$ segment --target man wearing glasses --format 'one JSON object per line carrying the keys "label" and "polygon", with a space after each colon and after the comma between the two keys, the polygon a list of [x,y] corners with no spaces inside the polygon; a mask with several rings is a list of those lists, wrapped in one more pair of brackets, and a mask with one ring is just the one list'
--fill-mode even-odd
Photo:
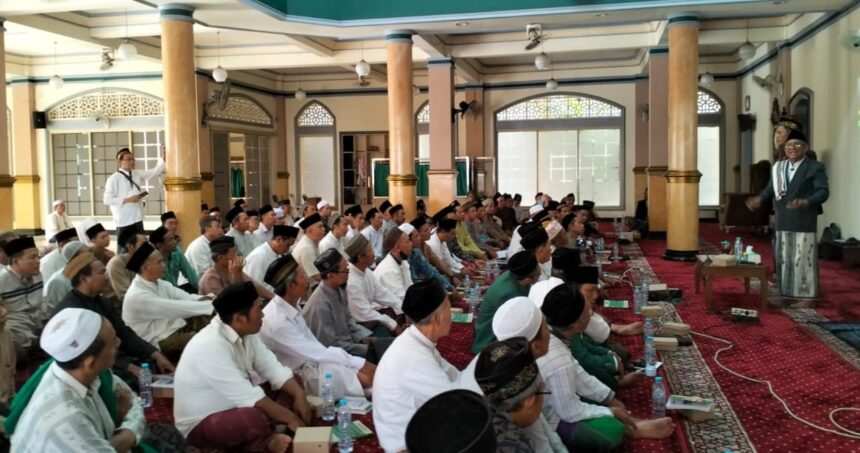
{"label": "man wearing glasses", "polygon": [[[139,232],[143,232],[143,199],[149,193],[142,187],[152,178],[162,174],[165,170],[164,156],[165,152],[162,147],[162,154],[154,168],[135,172],[135,158],[132,152],[127,148],[123,148],[116,155],[119,166],[118,170],[107,179],[103,197],[104,204],[110,207],[115,225],[117,237],[126,229],[132,229]],[[120,247],[119,253],[125,252]]]}

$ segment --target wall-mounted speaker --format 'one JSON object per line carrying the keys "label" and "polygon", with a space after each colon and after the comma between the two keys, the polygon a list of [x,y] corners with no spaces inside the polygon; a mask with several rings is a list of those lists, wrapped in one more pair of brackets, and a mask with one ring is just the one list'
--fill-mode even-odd
{"label": "wall-mounted speaker", "polygon": [[47,125],[47,119],[46,112],[42,111],[36,111],[32,113],[33,123],[33,127],[36,129],[45,129]]}

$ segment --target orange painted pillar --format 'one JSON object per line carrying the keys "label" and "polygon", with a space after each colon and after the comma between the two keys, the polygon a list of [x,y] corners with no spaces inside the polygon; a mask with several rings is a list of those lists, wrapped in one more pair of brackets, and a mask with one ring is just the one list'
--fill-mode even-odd
{"label": "orange painted pillar", "polygon": [[272,193],[277,195],[279,199],[284,199],[289,198],[289,178],[287,152],[287,125],[285,96],[280,96],[276,99],[275,118],[275,125],[276,133],[275,148],[271,160],[274,164],[275,178],[274,189]]}
{"label": "orange painted pillar", "polygon": [[[0,89],[0,212],[7,213],[13,213],[14,206],[13,203],[13,185],[15,180],[11,175],[10,163],[9,134],[7,112],[7,100],[5,83],[3,89]],[[2,20],[0,20],[0,74],[6,75],[5,58],[5,31]],[[0,230],[11,230],[13,227],[13,215],[4,215],[0,217]]]}
{"label": "orange painted pillar", "polygon": [[666,174],[668,218],[666,251],[664,257],[673,260],[694,260],[699,248],[698,190],[701,174],[697,168],[697,134],[698,120],[697,116],[699,19],[696,15],[681,13],[669,16],[669,76],[668,117],[669,169]]}
{"label": "orange painted pillar", "polygon": [[193,7],[180,4],[159,4],[161,31],[161,40],[165,109],[165,132],[167,159],[167,173],[165,181],[167,209],[175,212],[179,221],[179,233],[186,243],[199,235],[199,213],[202,181],[200,177],[197,104],[193,32]]}
{"label": "orange painted pillar", "polygon": [[[416,185],[417,179],[414,172],[415,144],[415,134],[413,96],[412,31],[394,30],[386,33],[387,48],[389,137],[390,149],[389,199],[394,204],[403,204],[407,220],[414,218],[416,213]],[[431,122],[433,116],[431,107]]]}
{"label": "orange painted pillar", "polygon": [[[211,138],[211,131],[208,125],[202,124],[202,121],[198,121],[199,172],[201,177],[201,202],[206,203],[210,206],[214,206],[216,202],[215,192],[213,167],[214,159]],[[211,97],[209,87],[210,77],[203,75],[196,75],[196,94],[199,101],[197,104],[198,110],[198,118],[202,119],[207,105]]]}
{"label": "orange painted pillar", "polygon": [[430,120],[429,128],[430,134],[430,169],[428,173],[429,195],[428,212],[435,213],[449,204],[456,196],[456,182],[457,174],[454,164],[455,143],[454,126],[451,113],[453,107],[454,93],[453,60],[449,58],[428,60],[429,96]]}
{"label": "orange painted pillar", "polygon": [[666,182],[665,175],[668,169],[668,80],[668,49],[663,47],[649,49],[649,68],[648,91],[649,107],[648,136],[647,177],[648,199],[648,214],[650,231],[656,233],[665,233],[667,228],[667,211]]}

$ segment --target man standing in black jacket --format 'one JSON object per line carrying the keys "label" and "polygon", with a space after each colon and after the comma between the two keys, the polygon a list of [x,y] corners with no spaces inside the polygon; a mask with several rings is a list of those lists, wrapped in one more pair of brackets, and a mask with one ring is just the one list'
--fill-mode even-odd
{"label": "man standing in black jacket", "polygon": [[120,311],[108,300],[100,294],[107,283],[105,265],[89,252],[79,254],[67,264],[63,272],[71,281],[74,289],[62,300],[56,308],[55,314],[65,308],[80,308],[94,311],[109,320],[121,342],[113,369],[113,373],[125,380],[132,388],[137,389],[137,379],[141,370],[138,364],[148,361],[154,361],[162,373],[174,373],[175,366],[154,346],[141,338],[123,321]]}

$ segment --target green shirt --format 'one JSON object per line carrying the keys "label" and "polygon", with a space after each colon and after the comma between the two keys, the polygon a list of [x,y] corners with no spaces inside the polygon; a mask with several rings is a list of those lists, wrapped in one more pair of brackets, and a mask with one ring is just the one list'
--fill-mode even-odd
{"label": "green shirt", "polygon": [[615,391],[618,387],[616,362],[611,350],[607,347],[597,344],[583,333],[579,333],[570,338],[570,348],[573,356],[582,367],[587,372]]}
{"label": "green shirt", "polygon": [[169,282],[175,286],[179,287],[178,283],[180,272],[188,282],[196,288],[199,283],[199,277],[194,269],[185,257],[178,247],[168,256],[164,260],[165,270],[165,274],[161,279]]}
{"label": "green shirt", "polygon": [[473,345],[471,350],[476,354],[481,352],[486,346],[497,340],[492,329],[492,321],[494,315],[500,306],[509,300],[516,297],[527,297],[529,293],[529,287],[519,285],[516,276],[510,272],[503,272],[488,289],[480,306],[479,311],[478,318],[475,324]]}

